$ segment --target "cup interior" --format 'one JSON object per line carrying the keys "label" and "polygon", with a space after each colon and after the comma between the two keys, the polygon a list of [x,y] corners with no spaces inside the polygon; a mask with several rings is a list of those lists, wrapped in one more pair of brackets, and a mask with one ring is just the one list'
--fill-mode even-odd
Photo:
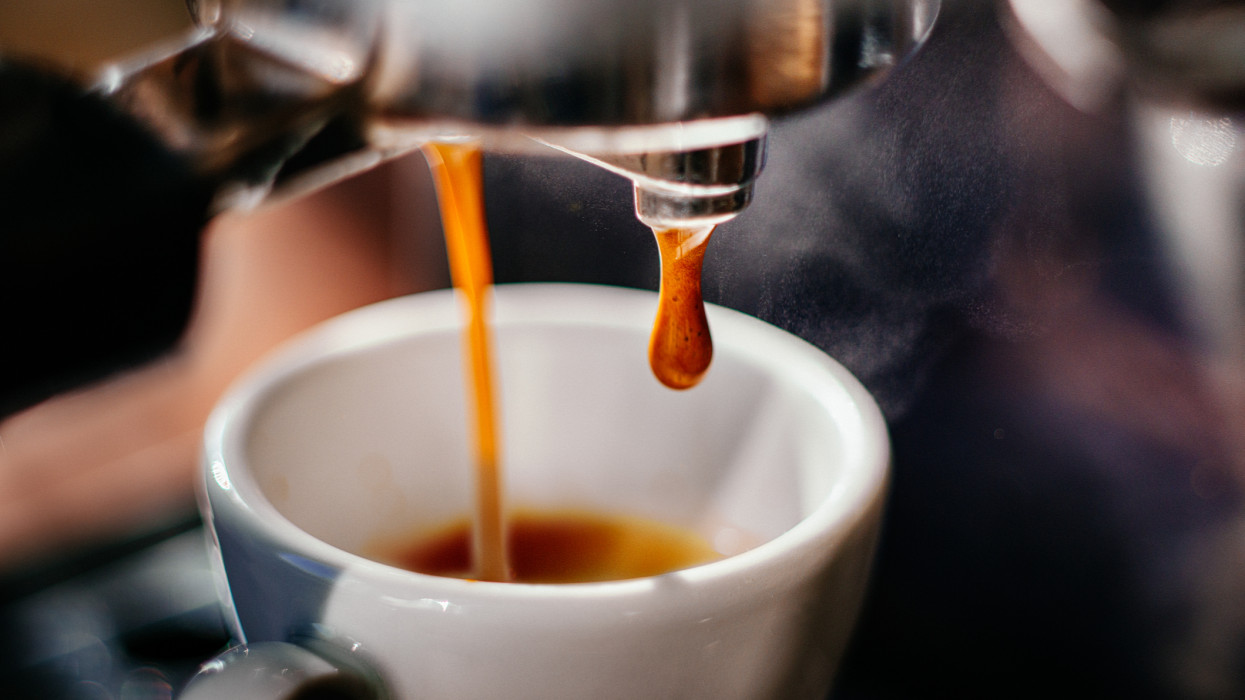
{"label": "cup interior", "polygon": [[[870,399],[847,372],[811,345],[757,320],[718,307],[709,309],[716,355],[705,381],[691,390],[675,393],[653,379],[647,364],[647,340],[657,298],[649,292],[573,285],[515,285],[496,288],[494,333],[506,502],[513,507],[582,508],[639,515],[697,531],[725,555],[736,554],[780,536],[817,511],[859,509],[880,487],[886,432]],[[242,497],[258,502],[316,539],[365,558],[376,544],[442,525],[469,512],[473,477],[459,300],[448,291],[393,300],[342,316],[296,341],[247,382],[249,419],[231,423],[248,427],[231,439],[230,475]]]}

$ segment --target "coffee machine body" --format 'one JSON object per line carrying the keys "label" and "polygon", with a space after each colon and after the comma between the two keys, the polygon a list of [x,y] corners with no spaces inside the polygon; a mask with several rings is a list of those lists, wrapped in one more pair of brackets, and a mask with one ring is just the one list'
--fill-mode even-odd
{"label": "coffee machine body", "polygon": [[205,172],[221,181],[224,207],[265,199],[273,189],[294,193],[332,181],[433,139],[476,138],[492,149],[515,150],[553,146],[631,178],[638,186],[641,219],[724,221],[746,206],[764,161],[766,118],[832,97],[890,69],[924,40],[939,9],[939,0],[644,0],[640,2],[555,0],[438,2],[383,0],[294,3],[266,0],[191,3],[201,29],[182,41],[113,67],[100,82],[104,93],[141,118]]}

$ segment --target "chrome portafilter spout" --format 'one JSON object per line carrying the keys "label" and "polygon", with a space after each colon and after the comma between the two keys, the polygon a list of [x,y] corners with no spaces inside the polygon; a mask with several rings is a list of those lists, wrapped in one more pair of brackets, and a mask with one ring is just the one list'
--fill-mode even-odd
{"label": "chrome portafilter spout", "polygon": [[599,161],[602,166],[631,178],[634,184],[636,214],[640,221],[654,229],[679,228],[700,225],[715,225],[733,218],[751,202],[754,183],[764,164],[765,135],[744,142],[679,152],[657,153]]}
{"label": "chrome portafilter spout", "polygon": [[634,184],[636,214],[640,221],[655,229],[674,228],[693,225],[715,225],[733,218],[750,203],[754,184],[764,166],[767,122],[762,116],[754,116],[701,122],[697,126],[701,136],[710,137],[702,144],[689,143],[685,132],[683,147],[673,150],[632,153],[607,153],[595,155],[580,153],[548,140],[545,144],[627,178]]}

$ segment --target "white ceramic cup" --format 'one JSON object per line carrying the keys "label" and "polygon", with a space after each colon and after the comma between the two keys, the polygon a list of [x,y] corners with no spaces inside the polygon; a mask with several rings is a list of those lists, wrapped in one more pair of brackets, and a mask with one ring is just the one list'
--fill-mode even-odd
{"label": "white ceramic cup", "polygon": [[825,698],[866,588],[888,474],[889,446],[884,420],[870,396],[844,368],[810,344],[756,319],[718,307],[708,309],[716,347],[713,365],[702,384],[682,393],[663,388],[647,369],[646,344],[657,298],[650,292],[578,285],[498,286],[494,299],[506,497],[510,505],[576,507],[637,514],[698,531],[726,551],[755,546],[712,563],[653,577],[597,583],[523,584],[469,581],[412,573],[367,559],[370,544],[468,513],[472,485],[459,301],[450,291],[421,294],[369,306],[325,323],[287,345],[234,387],[213,413],[206,435],[203,505],[231,632],[245,644],[309,638],[365,661],[395,698],[468,700]]}

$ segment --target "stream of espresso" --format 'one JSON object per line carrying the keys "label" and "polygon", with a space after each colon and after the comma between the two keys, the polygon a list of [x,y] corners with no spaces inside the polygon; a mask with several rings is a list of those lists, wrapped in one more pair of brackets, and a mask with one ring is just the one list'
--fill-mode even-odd
{"label": "stream of espresso", "polygon": [[482,153],[477,143],[429,143],[423,149],[436,185],[452,281],[467,303],[466,357],[473,400],[471,407],[475,441],[475,496],[473,518],[473,578],[505,582],[511,578],[506,546],[507,536],[502,497],[499,437],[492,354],[492,340],[487,316],[492,277],[491,256],[484,212],[482,178]]}
{"label": "stream of espresso", "polygon": [[[466,303],[465,354],[472,397],[470,409],[474,428],[475,490],[471,528],[471,578],[493,581],[512,581],[511,540],[503,499],[496,395],[488,307],[492,282],[492,264],[483,201],[481,148],[472,142],[426,144],[423,149],[436,186],[452,281]],[[649,363],[657,379],[672,389],[686,389],[700,382],[712,358],[712,343],[701,295],[701,273],[705,248],[714,226],[654,230],[661,254],[661,276],[658,310],[649,345]],[[662,551],[659,540],[669,540],[663,546],[673,552],[643,564],[658,573],[668,560],[688,564],[705,560],[704,551],[683,545],[684,537],[655,537],[659,530],[649,526],[649,550]],[[578,533],[581,540],[599,543],[607,540],[593,532],[613,531],[579,522],[560,525]],[[610,570],[597,561],[589,567],[602,572],[629,571],[631,575],[646,575],[649,570],[632,563]],[[527,542],[522,533],[533,529],[525,523],[515,542]],[[530,546],[523,546],[523,561],[530,560]],[[547,574],[519,573],[524,578],[542,577]],[[550,526],[535,530],[547,538]]]}

